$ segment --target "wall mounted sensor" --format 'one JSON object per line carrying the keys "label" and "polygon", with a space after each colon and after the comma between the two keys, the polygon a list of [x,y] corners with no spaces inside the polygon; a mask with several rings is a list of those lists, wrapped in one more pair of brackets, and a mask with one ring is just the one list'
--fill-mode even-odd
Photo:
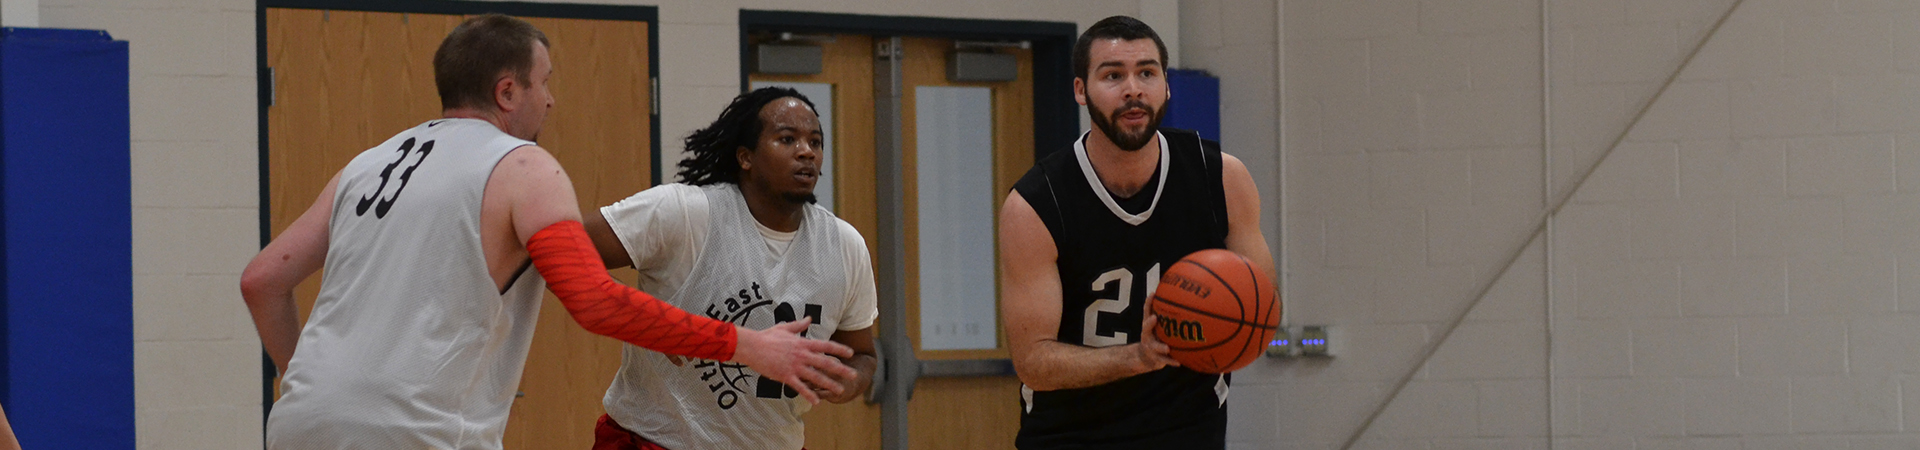
{"label": "wall mounted sensor", "polygon": [[1332,357],[1335,353],[1331,345],[1332,340],[1329,327],[1322,325],[1303,326],[1298,338],[1301,356],[1314,357]]}
{"label": "wall mounted sensor", "polygon": [[1285,358],[1294,356],[1295,350],[1295,345],[1292,335],[1287,327],[1283,325],[1277,328],[1272,341],[1269,342],[1265,351],[1266,356],[1272,358]]}

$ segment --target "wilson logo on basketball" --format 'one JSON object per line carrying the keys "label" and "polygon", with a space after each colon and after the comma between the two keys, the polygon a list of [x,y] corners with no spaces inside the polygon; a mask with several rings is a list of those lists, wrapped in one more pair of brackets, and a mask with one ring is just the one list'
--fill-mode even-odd
{"label": "wilson logo on basketball", "polygon": [[1183,291],[1188,292],[1202,298],[1206,298],[1210,297],[1211,289],[1208,287],[1185,277],[1169,274],[1162,281],[1162,285],[1172,285]]}
{"label": "wilson logo on basketball", "polygon": [[1204,342],[1203,329],[1200,323],[1196,321],[1181,320],[1160,316],[1157,320],[1156,326],[1161,329],[1162,335],[1190,342]]}

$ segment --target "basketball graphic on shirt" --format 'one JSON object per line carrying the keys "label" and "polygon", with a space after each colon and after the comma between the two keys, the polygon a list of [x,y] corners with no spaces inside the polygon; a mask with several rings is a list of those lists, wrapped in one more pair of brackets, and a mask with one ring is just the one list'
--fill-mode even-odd
{"label": "basketball graphic on shirt", "polygon": [[[764,399],[787,399],[799,397],[799,391],[778,381],[758,374],[741,363],[699,360],[693,367],[699,371],[699,377],[713,394],[716,405],[726,411],[739,403],[743,395]],[[773,324],[792,322],[808,316],[814,325],[821,323],[823,306],[815,304],[806,304],[798,309],[794,303],[778,303],[766,297],[761,283],[753,282],[745,289],[740,289],[733,295],[709,305],[705,312],[708,317],[742,326],[748,326],[750,320],[761,314],[772,314]],[[808,338],[807,331],[803,331],[799,336]]]}

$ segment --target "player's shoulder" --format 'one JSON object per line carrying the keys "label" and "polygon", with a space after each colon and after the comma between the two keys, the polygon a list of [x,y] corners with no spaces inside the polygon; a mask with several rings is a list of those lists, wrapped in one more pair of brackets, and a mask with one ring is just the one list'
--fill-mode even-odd
{"label": "player's shoulder", "polygon": [[1054,171],[1069,167],[1077,167],[1077,162],[1075,154],[1075,146],[1069,145],[1057,149],[1036,159],[1036,170]]}
{"label": "player's shoulder", "polygon": [[1061,176],[1068,170],[1079,170],[1072,145],[1043,155],[1036,159],[1036,163],[1016,183],[1017,190],[1031,190],[1044,187],[1049,178]]}
{"label": "player's shoulder", "polygon": [[705,192],[705,188],[701,186],[696,186],[678,182],[657,185],[643,190],[639,193],[643,195],[681,198],[697,196],[704,196]]}
{"label": "player's shoulder", "polygon": [[855,243],[864,248],[865,243],[864,238],[856,228],[848,222],[838,217],[825,208],[815,204],[808,204],[807,207],[813,216],[832,227],[834,235],[844,241]]}
{"label": "player's shoulder", "polygon": [[628,197],[601,208],[603,213],[611,220],[617,217],[625,218],[642,213],[657,216],[663,213],[681,215],[687,215],[689,208],[700,208],[703,212],[707,203],[704,191],[701,187],[678,183],[669,183],[655,186],[642,190]]}
{"label": "player's shoulder", "polygon": [[492,170],[496,175],[503,175],[517,179],[564,179],[565,169],[548,150],[532,143],[525,143],[520,145],[504,148],[497,154]]}
{"label": "player's shoulder", "polygon": [[1204,149],[1219,152],[1222,145],[1217,141],[1204,138],[1196,131],[1183,129],[1162,127],[1158,130],[1173,149]]}

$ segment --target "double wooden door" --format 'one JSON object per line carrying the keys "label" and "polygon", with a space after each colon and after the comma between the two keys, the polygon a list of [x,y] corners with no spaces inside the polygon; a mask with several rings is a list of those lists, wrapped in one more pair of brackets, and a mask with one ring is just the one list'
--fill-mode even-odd
{"label": "double wooden door", "polygon": [[[954,39],[900,37],[902,156],[905,205],[884,205],[876,186],[876,170],[893,170],[876,165],[875,125],[889,122],[876,116],[876,50],[891,38],[851,34],[814,37],[801,45],[820,45],[823,53],[822,73],[810,75],[749,74],[751,84],[824,85],[830,89],[801,89],[831,92],[832,142],[833,210],[865,236],[878,265],[879,208],[898,207],[905,215],[906,271],[904,304],[895,306],[882,298],[881,307],[905,307],[906,329],[918,361],[1003,360],[1010,357],[996,315],[975,332],[992,334],[990,344],[967,350],[930,350],[922,322],[921,231],[936,232],[934,224],[920,225],[920,191],[950,188],[945,186],[921,186],[919,169],[941,170],[922,163],[921,135],[945,130],[918,130],[921,124],[937,125],[952,114],[987,114],[988,129],[965,130],[988,135],[992,147],[977,150],[990,153],[991,168],[968,175],[982,177],[977,184],[991,191],[972,196],[983,204],[971,205],[989,221],[1013,185],[1034,163],[1032,53],[1026,49],[1004,48],[995,51],[1012,54],[1019,65],[1016,79],[997,82],[958,82],[947,79],[948,54],[957,50]],[[1014,376],[923,377],[919,379],[908,409],[909,447],[916,450],[1011,448],[1019,419],[1019,382]],[[818,406],[807,415],[808,449],[881,449],[881,407],[860,403]],[[951,111],[921,108],[920,88],[976,88],[989,97],[990,111]],[[989,275],[988,291],[997,296],[997,275]],[[978,246],[997,249],[989,237]]]}

